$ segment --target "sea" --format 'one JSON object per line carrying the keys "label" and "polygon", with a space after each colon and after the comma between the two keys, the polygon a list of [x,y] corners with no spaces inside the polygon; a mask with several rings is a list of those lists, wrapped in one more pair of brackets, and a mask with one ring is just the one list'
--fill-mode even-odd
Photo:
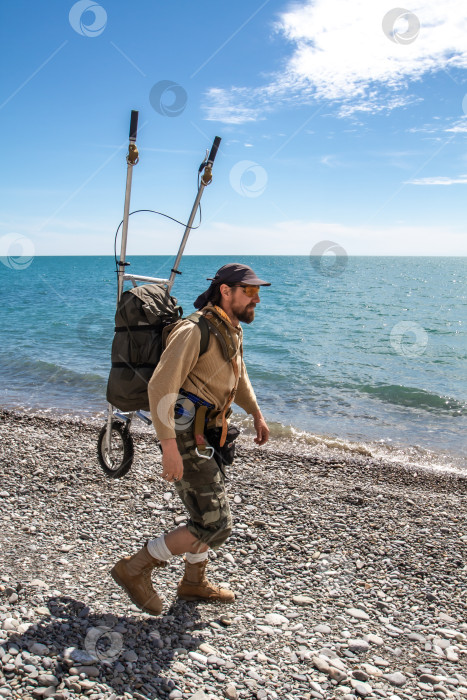
{"label": "sea", "polygon": [[[274,436],[287,440],[300,452],[318,445],[325,450],[339,449],[400,462],[414,467],[467,472],[466,442],[467,428],[467,257],[382,257],[322,255],[306,256],[184,256],[172,291],[187,315],[193,312],[193,301],[209,284],[206,279],[225,263],[235,261],[251,265],[258,275],[273,284],[262,289],[254,323],[244,326],[245,362],[261,408]],[[42,415],[86,418],[103,425],[107,408],[105,396],[113,334],[117,288],[115,259],[111,256],[38,257],[0,257],[1,308],[0,323],[0,406]],[[173,256],[130,256],[130,273],[167,278],[174,263]],[[251,423],[238,407],[235,418],[251,434]]]}

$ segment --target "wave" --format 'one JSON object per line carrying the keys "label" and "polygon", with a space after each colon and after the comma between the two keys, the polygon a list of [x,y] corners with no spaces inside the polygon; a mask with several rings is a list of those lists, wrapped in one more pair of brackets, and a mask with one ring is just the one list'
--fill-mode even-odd
{"label": "wave", "polygon": [[[284,372],[275,383],[257,378],[252,381],[264,406],[270,406],[276,422],[270,421],[271,434],[276,440],[289,442],[290,446],[299,445],[301,450],[332,450],[370,457],[376,457],[442,468],[461,460],[461,469],[467,469],[461,458],[463,426],[467,412],[467,404],[455,398],[418,388],[396,384],[345,381],[337,382],[321,381],[321,387],[311,378],[299,387]],[[100,421],[106,409],[107,370],[86,371],[86,358],[80,357],[84,371],[63,366],[59,363],[30,357],[25,354],[0,353],[0,375],[3,381],[0,393],[0,402],[4,407],[74,416],[94,416]],[[452,455],[431,456],[429,449],[438,450],[452,450]],[[395,449],[391,440],[399,441],[401,435],[406,445]],[[249,431],[251,422],[240,417],[237,421]],[[417,445],[424,445],[428,451],[422,453]],[[332,434],[337,427],[342,438]],[[320,434],[308,433],[310,429],[319,430]],[[308,414],[317,418],[308,420]]]}
{"label": "wave", "polygon": [[[464,474],[467,472],[467,461],[464,455],[437,452],[419,446],[394,444],[384,441],[354,440],[327,435],[314,434],[294,427],[277,422],[268,422],[271,440],[266,449],[278,450],[278,441],[281,449],[289,453],[305,457],[309,456],[326,457],[332,456],[338,459],[340,454],[350,456],[370,458],[398,464],[413,470],[424,469]],[[246,438],[254,435],[252,418],[236,414],[232,417],[236,425],[242,429],[242,433]]]}
{"label": "wave", "polygon": [[291,411],[308,406],[310,411],[315,411],[318,406],[329,406],[330,402],[339,407],[346,406],[352,409],[356,401],[363,398],[377,401],[397,407],[412,409],[442,416],[467,416],[467,402],[448,395],[444,395],[416,387],[397,384],[374,383],[360,383],[353,381],[331,380],[318,376],[308,377],[307,381],[299,384],[290,377],[278,373],[274,376],[265,374],[257,373],[252,378],[254,386],[273,401],[275,395],[279,394],[283,405],[289,406]]}
{"label": "wave", "polygon": [[377,385],[365,384],[354,387],[360,392],[374,397],[386,403],[390,403],[394,405],[437,412],[448,413],[452,415],[467,415],[467,402],[463,402],[449,396],[441,395],[422,389],[400,385],[375,384]]}
{"label": "wave", "polygon": [[75,371],[57,364],[19,355],[13,356],[2,353],[0,357],[0,373],[8,377],[8,386],[12,388],[12,379],[18,388],[24,389],[28,387],[35,390],[48,387],[53,388],[62,388],[66,390],[78,390],[101,396],[105,394],[106,378],[96,373]]}

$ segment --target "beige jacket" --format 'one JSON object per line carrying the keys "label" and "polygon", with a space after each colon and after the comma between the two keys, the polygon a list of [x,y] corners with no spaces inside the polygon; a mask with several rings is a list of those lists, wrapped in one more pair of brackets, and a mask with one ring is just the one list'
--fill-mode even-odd
{"label": "beige jacket", "polygon": [[[176,435],[174,421],[174,407],[181,387],[214,405],[214,410],[222,412],[235,385],[235,375],[231,362],[225,361],[219,341],[210,332],[208,348],[205,353],[199,357],[201,333],[197,325],[187,320],[181,322],[169,335],[167,345],[148,385],[148,393],[152,420],[159,440],[174,438]],[[234,402],[249,414],[259,411],[259,407],[242,358],[242,344],[243,332],[241,326],[235,327],[221,316],[237,344],[236,360],[239,372],[239,381]],[[209,305],[211,310],[217,313],[214,307]],[[222,425],[219,417],[218,424]]]}

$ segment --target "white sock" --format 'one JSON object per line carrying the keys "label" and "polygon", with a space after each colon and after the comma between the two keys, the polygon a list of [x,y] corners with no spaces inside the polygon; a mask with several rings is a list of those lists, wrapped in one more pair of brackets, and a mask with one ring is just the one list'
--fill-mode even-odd
{"label": "white sock", "polygon": [[200,552],[195,554],[193,553],[187,552],[185,553],[185,557],[188,562],[188,563],[193,564],[198,563],[204,561],[208,558],[208,550],[204,551],[206,552]]}
{"label": "white sock", "polygon": [[161,561],[167,561],[174,556],[170,551],[166,545],[165,540],[165,536],[161,535],[159,538],[150,540],[147,543],[147,548],[150,555],[155,558]]}

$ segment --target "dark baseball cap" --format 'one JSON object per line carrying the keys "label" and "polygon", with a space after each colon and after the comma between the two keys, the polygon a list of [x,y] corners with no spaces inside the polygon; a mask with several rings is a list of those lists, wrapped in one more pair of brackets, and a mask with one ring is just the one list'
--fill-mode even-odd
{"label": "dark baseball cap", "polygon": [[194,303],[195,308],[200,309],[204,307],[211,300],[221,284],[234,285],[269,286],[272,284],[258,278],[254,272],[249,266],[237,263],[228,263],[219,269],[213,278],[207,278],[211,283],[210,287],[197,298]]}
{"label": "dark baseball cap", "polygon": [[221,284],[235,284],[261,286],[269,286],[272,284],[258,278],[250,266],[237,263],[228,263],[219,269],[213,278],[206,278],[209,280]]}

